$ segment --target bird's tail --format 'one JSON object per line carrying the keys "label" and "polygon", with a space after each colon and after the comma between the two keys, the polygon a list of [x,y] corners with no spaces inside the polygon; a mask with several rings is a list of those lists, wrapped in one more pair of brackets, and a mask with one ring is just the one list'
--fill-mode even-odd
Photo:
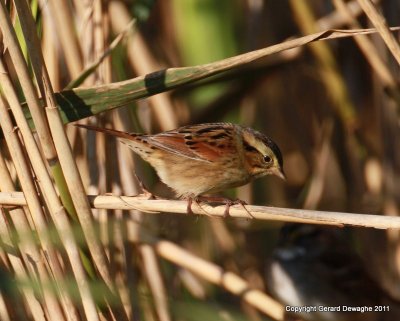
{"label": "bird's tail", "polygon": [[114,130],[115,129],[102,128],[94,126],[89,125],[75,124],[75,126],[86,129],[95,131],[102,132],[106,134],[122,138],[128,139],[132,139],[133,137],[140,136],[140,134],[132,133],[127,133],[122,131]]}

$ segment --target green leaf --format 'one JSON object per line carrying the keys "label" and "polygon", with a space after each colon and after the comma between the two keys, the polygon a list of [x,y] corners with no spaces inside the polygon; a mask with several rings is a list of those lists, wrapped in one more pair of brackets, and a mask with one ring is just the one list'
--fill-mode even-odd
{"label": "green leaf", "polygon": [[[282,43],[247,53],[211,63],[189,67],[175,68],[171,68],[154,72],[146,75],[120,82],[87,88],[80,88],[62,91],[55,94],[62,120],[66,124],[116,108],[126,105],[136,100],[144,98],[173,89],[177,87],[237,68],[266,56],[305,45],[310,43],[316,41],[347,37],[352,37],[357,35],[375,33],[376,29],[360,29],[356,30],[329,30],[286,41]],[[34,129],[34,125],[28,107],[24,106],[25,115],[32,129]],[[400,28],[397,27],[390,30],[399,30]]]}

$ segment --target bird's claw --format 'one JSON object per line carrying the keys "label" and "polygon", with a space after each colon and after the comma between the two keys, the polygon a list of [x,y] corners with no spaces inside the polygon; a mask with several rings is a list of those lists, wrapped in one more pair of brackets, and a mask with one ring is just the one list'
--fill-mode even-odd
{"label": "bird's claw", "polygon": [[187,213],[189,214],[193,214],[192,208],[192,204],[195,203],[200,207],[199,203],[200,201],[209,202],[213,202],[222,203],[226,205],[223,215],[224,218],[230,217],[230,215],[229,211],[231,206],[236,205],[241,205],[251,218],[255,217],[249,212],[245,206],[248,204],[244,201],[239,199],[233,200],[226,198],[222,197],[208,196],[198,196],[196,197],[191,197],[187,198],[188,202],[187,209]]}
{"label": "bird's claw", "polygon": [[236,205],[241,205],[243,208],[251,218],[255,218],[254,217],[247,209],[245,205],[249,205],[245,201],[238,199],[235,200],[225,199],[226,200],[225,205],[226,205],[224,213],[224,218],[230,217],[230,215],[229,211],[231,206]]}

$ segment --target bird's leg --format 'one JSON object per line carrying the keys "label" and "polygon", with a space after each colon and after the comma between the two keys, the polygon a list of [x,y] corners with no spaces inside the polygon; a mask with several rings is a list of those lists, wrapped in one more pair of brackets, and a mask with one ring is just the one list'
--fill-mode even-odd
{"label": "bird's leg", "polygon": [[245,211],[246,211],[249,216],[249,217],[254,219],[254,217],[248,210],[245,205],[249,205],[244,201],[239,199],[235,199],[231,205],[241,205]]}
{"label": "bird's leg", "polygon": [[249,212],[245,206],[248,204],[244,201],[239,199],[233,200],[230,199],[225,197],[213,196],[198,196],[196,201],[200,201],[213,202],[222,203],[226,205],[225,210],[223,215],[225,219],[226,218],[230,216],[229,211],[230,207],[234,205],[241,205],[251,218],[255,217]]}
{"label": "bird's leg", "polygon": [[187,214],[194,214],[192,210],[193,197],[192,199],[192,197],[188,197],[187,200],[188,204],[187,202]]}
{"label": "bird's leg", "polygon": [[192,210],[192,207],[193,203],[197,205],[206,215],[210,216],[210,214],[202,208],[201,204],[198,202],[202,201],[201,197],[197,196],[189,196],[184,198],[186,201],[187,199],[187,214],[194,214]]}
{"label": "bird's leg", "polygon": [[191,215],[195,213],[192,211],[192,207],[193,203],[197,205],[200,209],[201,207],[199,203],[199,197],[197,196],[189,196],[184,199],[186,199],[188,203],[187,204],[187,214],[189,214]]}

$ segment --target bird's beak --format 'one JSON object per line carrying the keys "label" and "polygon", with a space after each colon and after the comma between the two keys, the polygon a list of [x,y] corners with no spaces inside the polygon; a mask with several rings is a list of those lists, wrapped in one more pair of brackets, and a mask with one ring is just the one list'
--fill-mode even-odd
{"label": "bird's beak", "polygon": [[285,181],[286,181],[286,176],[283,170],[283,168],[277,168],[274,170],[274,174]]}

